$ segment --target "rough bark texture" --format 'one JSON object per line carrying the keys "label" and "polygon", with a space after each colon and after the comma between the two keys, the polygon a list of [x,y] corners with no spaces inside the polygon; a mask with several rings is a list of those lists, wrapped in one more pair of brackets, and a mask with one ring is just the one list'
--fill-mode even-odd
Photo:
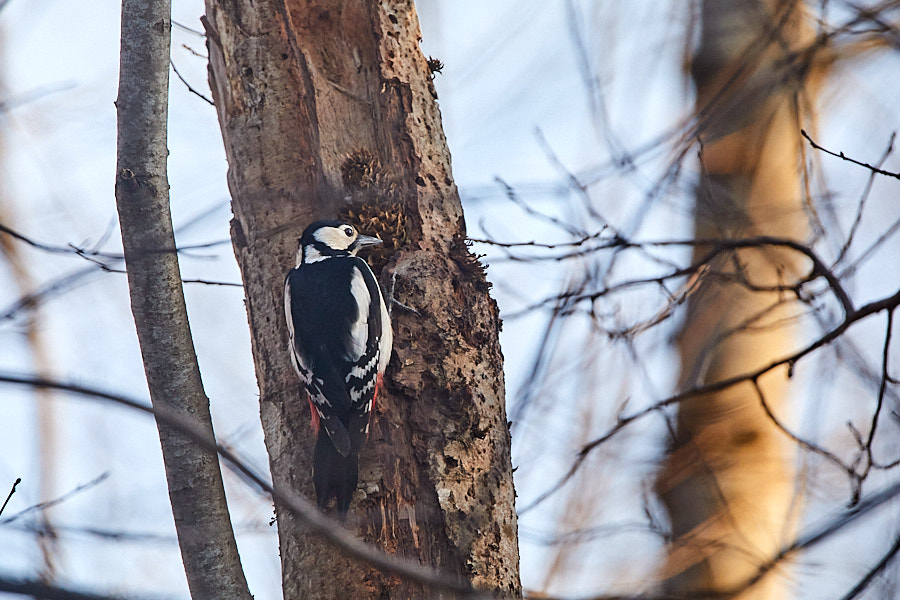
{"label": "rough bark texture", "polygon": [[[153,407],[176,417],[214,439],[209,404],[202,386],[185,305],[170,213],[166,168],[167,150],[166,140],[170,35],[170,0],[124,0],[122,11],[120,79],[117,103],[118,131],[116,197],[133,311]],[[159,434],[178,539],[192,597],[197,600],[217,599],[251,599],[241,567],[227,508],[217,455],[158,421]]]}
{"label": "rough bark texture", "polygon": [[[412,1],[207,0],[211,82],[229,161],[229,183],[233,201],[232,238],[244,281],[260,395],[261,414],[274,482],[310,494],[312,444],[307,403],[289,363],[282,297],[283,276],[293,264],[297,240],[304,226],[317,217],[341,215],[357,221],[362,232],[391,236],[390,251],[382,257],[381,281],[386,290],[419,314],[399,308],[393,311],[394,353],[376,409],[376,423],[361,460],[360,485],[347,524],[365,539],[391,552],[458,575],[476,586],[520,593],[516,525],[496,305],[489,297],[482,271],[464,246],[464,223],[430,74],[418,46],[420,33]],[[339,551],[303,532],[290,513],[277,507],[285,598],[438,598],[435,594],[346,559]]]}
{"label": "rough bark texture", "polygon": [[[803,240],[807,228],[802,198],[800,120],[811,99],[809,66],[802,56],[789,54],[810,41],[802,5],[794,1],[708,0],[703,1],[701,42],[692,66],[696,84],[702,171],[698,189],[695,221],[696,237],[732,239],[766,235]],[[765,413],[757,390],[748,382],[719,393],[697,396],[680,404],[673,450],[656,485],[671,515],[674,537],[666,562],[666,591],[676,596],[695,597],[699,590],[734,590],[749,579],[790,538],[799,501],[796,496],[793,446]],[[768,248],[743,250],[714,262],[710,270],[734,278],[730,283],[713,276],[706,277],[689,303],[688,315],[677,344],[682,358],[681,389],[686,389],[752,371],[796,347],[794,316],[799,312],[789,292],[750,290],[750,286],[793,284],[810,266],[795,252]],[[789,387],[787,369],[779,369],[759,379],[759,388],[774,413],[785,416]],[[784,598],[787,578],[783,567],[741,594],[740,598]],[[695,261],[709,252],[709,247],[697,247]]]}

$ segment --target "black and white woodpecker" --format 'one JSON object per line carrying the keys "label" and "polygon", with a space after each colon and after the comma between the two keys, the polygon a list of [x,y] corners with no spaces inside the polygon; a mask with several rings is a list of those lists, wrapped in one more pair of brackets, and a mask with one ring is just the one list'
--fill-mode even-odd
{"label": "black and white woodpecker", "polygon": [[373,404],[391,353],[392,335],[390,319],[380,287],[367,263],[355,254],[362,248],[383,243],[379,238],[362,235],[352,225],[334,220],[314,222],[307,227],[300,238],[295,267],[287,273],[285,284],[285,308],[293,364],[308,393],[313,424],[317,432],[313,464],[313,477],[318,505],[324,509],[334,497],[339,514],[346,514],[358,481],[358,458],[368,434]]}

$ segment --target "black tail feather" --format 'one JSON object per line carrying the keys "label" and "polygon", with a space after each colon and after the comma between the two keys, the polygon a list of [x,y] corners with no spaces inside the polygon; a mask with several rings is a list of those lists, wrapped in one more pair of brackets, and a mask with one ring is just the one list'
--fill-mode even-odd
{"label": "black tail feather", "polygon": [[341,516],[346,515],[358,482],[358,452],[351,451],[346,456],[342,456],[336,449],[326,432],[320,430],[318,435],[314,453],[313,477],[318,506],[322,509],[326,508],[332,498],[336,498],[337,509]]}

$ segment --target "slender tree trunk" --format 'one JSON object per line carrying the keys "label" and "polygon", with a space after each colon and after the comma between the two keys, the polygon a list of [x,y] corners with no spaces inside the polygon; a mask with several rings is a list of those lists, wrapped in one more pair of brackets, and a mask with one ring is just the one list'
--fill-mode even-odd
{"label": "slender tree trunk", "polygon": [[[791,54],[812,40],[801,1],[789,0],[703,0],[701,43],[693,62],[702,170],[697,192],[695,234],[698,239],[734,239],[765,235],[803,240],[807,232],[802,193],[801,120],[812,99],[810,65],[804,54]],[[659,477],[657,486],[671,516],[674,537],[665,568],[666,592],[687,596],[702,590],[733,590],[745,582],[790,538],[799,502],[792,445],[765,412],[762,399],[775,414],[784,416],[788,402],[789,374],[783,367],[759,379],[758,387],[749,382],[714,394],[698,395],[680,404],[673,450]],[[809,268],[799,255],[786,249],[745,249],[715,261],[692,299],[678,342],[682,366],[680,385],[683,390],[751,371],[797,347],[795,317],[800,311],[790,292],[762,291],[757,288],[793,283]],[[741,598],[782,598],[786,591],[785,569],[779,569],[742,594]],[[709,252],[710,247],[696,247],[695,263]]]}
{"label": "slender tree trunk", "polygon": [[[496,306],[489,296],[481,268],[466,249],[464,222],[429,71],[419,48],[420,29],[412,1],[206,0],[211,82],[229,161],[229,183],[233,201],[232,239],[243,277],[260,393],[261,413],[274,483],[311,494],[312,437],[307,403],[289,361],[282,292],[284,274],[294,263],[297,239],[304,226],[317,217],[340,215],[357,223],[363,232],[385,236],[389,250],[373,264],[386,290],[417,313],[400,307],[393,311],[395,353],[386,375],[386,391],[379,395],[376,423],[362,457],[360,484],[348,523],[360,536],[386,550],[453,573],[477,586],[519,594],[517,533]],[[285,598],[436,598],[440,596],[353,562],[303,531],[289,512],[277,506]]]}
{"label": "slender tree trunk", "polygon": [[[169,206],[166,162],[168,151],[166,146],[170,36],[170,0],[125,0],[122,5],[120,75],[118,98],[118,149],[116,197],[133,311],[153,407],[176,417],[214,439],[209,404],[202,385],[185,306]],[[194,599],[251,599],[242,571],[227,508],[217,454],[158,421],[158,428],[177,533],[191,594]]]}

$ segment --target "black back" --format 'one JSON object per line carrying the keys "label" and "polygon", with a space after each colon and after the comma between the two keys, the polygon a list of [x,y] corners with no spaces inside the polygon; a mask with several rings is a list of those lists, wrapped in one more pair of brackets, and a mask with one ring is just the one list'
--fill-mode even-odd
{"label": "black back", "polygon": [[[291,308],[296,346],[306,365],[316,377],[322,380],[320,391],[331,404],[331,411],[348,429],[354,412],[349,388],[360,383],[349,374],[354,365],[367,364],[377,352],[381,317],[378,285],[367,264],[361,258],[345,255],[300,265],[288,274],[291,297]],[[358,316],[358,309],[354,297],[348,293],[355,270],[361,271],[370,297],[368,338],[363,356],[357,361],[348,360],[348,349],[351,344],[351,328]],[[351,440],[359,437],[354,428],[350,428]],[[370,399],[364,398],[354,403],[358,405]],[[355,448],[362,443],[354,443]]]}

